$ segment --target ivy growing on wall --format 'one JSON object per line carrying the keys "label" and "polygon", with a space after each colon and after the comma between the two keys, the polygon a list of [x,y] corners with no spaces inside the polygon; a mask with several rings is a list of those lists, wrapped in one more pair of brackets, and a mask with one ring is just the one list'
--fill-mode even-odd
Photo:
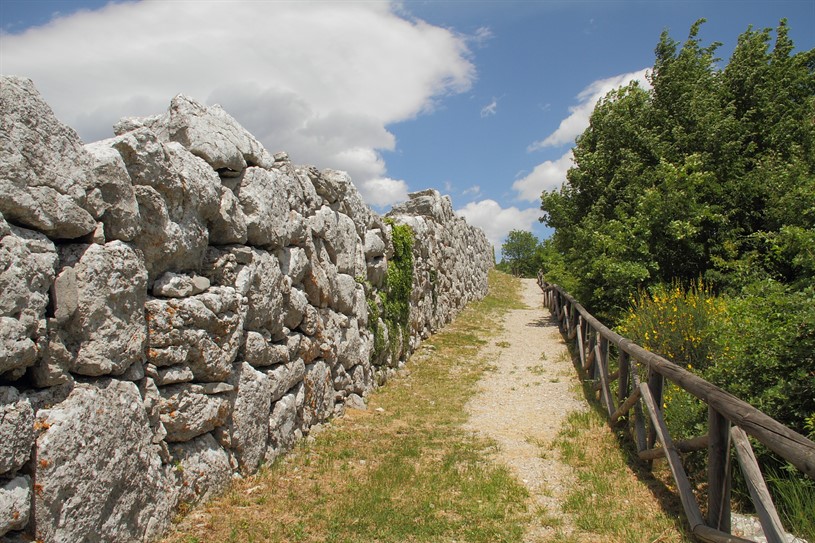
{"label": "ivy growing on wall", "polygon": [[[382,289],[376,294],[371,291],[368,298],[369,318],[369,327],[374,335],[374,351],[371,359],[378,362],[386,348],[391,358],[398,358],[401,353],[401,348],[409,339],[410,296],[413,284],[413,255],[414,235],[410,226],[397,224],[391,219],[385,219],[392,228],[393,257],[389,260],[385,283]],[[379,325],[379,318],[386,324],[388,341],[385,340],[385,332]]]}

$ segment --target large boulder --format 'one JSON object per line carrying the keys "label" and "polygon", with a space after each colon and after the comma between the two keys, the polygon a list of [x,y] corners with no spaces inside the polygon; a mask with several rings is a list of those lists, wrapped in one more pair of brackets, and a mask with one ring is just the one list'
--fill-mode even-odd
{"label": "large boulder", "polygon": [[125,164],[120,154],[111,144],[113,140],[105,140],[85,145],[85,149],[91,156],[96,182],[88,195],[89,206],[95,219],[100,220],[104,225],[105,239],[112,240],[132,241],[141,231],[141,218],[133,186]]}
{"label": "large boulder", "polygon": [[7,219],[24,226],[39,230],[52,238],[71,239],[80,237],[93,231],[97,225],[87,207],[87,192],[94,184],[91,158],[85,150],[76,132],[56,119],[52,110],[42,99],[30,79],[11,76],[0,76],[0,173],[0,211]]}
{"label": "large boulder", "polygon": [[24,528],[28,522],[30,515],[31,493],[31,482],[30,477],[26,475],[22,475],[14,478],[6,482],[0,482],[0,538],[12,530],[20,530]]}
{"label": "large boulder", "polygon": [[170,466],[162,464],[138,388],[132,383],[102,378],[94,384],[77,384],[67,399],[51,408],[38,411],[38,427],[44,429],[36,442],[37,471],[34,496],[35,538],[46,542],[67,541],[142,541],[154,539],[167,528],[172,517],[177,498]]}
{"label": "large boulder", "polygon": [[161,397],[159,403],[161,421],[167,432],[166,441],[171,442],[188,441],[223,425],[229,414],[230,403],[226,393],[234,391],[234,386],[223,384],[214,384],[219,386],[211,386],[185,383],[162,387],[159,391]]}
{"label": "large boulder", "polygon": [[174,443],[169,447],[180,481],[179,503],[194,504],[200,501],[205,501],[221,493],[228,488],[232,478],[232,471],[228,454],[217,442],[211,434],[206,433],[188,442],[180,443]]}
{"label": "large boulder", "polygon": [[49,301],[48,293],[54,281],[56,273],[57,255],[54,244],[41,233],[9,225],[0,214],[0,270],[0,354],[0,375],[7,373],[6,377],[19,378],[26,369],[35,363],[43,347],[46,334],[45,312]]}
{"label": "large boulder", "polygon": [[0,387],[0,475],[15,472],[22,467],[29,458],[34,441],[34,415],[32,407],[28,399],[18,393],[17,389],[13,387]]}
{"label": "large boulder", "polygon": [[189,367],[198,381],[210,382],[225,381],[232,371],[232,366],[243,340],[244,308],[241,295],[230,287],[216,286],[199,295],[183,298],[158,299],[150,297],[144,305],[148,327],[148,339],[147,360],[157,367],[184,365]]}
{"label": "large boulder", "polygon": [[47,356],[62,356],[63,352],[56,343],[60,341],[69,354],[67,360],[70,372],[91,376],[123,374],[132,364],[142,362],[147,333],[144,311],[146,297],[147,273],[139,254],[129,245],[120,241],[113,241],[105,245],[66,245],[60,250],[62,267],[54,288],[55,317],[50,321],[56,333],[52,335]]}
{"label": "large boulder", "polygon": [[270,383],[267,375],[256,370],[246,362],[237,365],[231,381],[236,387],[234,403],[225,427],[229,435],[229,446],[235,452],[241,473],[247,475],[255,472],[266,451],[268,436],[268,420],[271,412]]}

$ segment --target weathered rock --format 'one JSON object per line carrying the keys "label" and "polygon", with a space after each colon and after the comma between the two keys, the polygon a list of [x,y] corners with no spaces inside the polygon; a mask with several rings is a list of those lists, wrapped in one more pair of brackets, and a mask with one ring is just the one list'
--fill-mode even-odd
{"label": "weathered rock", "polygon": [[[137,251],[121,241],[114,241],[105,245],[69,246],[64,248],[61,259],[64,267],[59,276],[66,279],[56,285],[56,299],[61,312],[57,335],[50,338],[51,343],[60,341],[70,354],[68,361],[69,369],[74,373],[93,376],[124,373],[134,362],[140,362],[143,356],[147,329],[144,317],[144,306],[146,295],[147,273]],[[56,365],[61,365],[64,355],[58,345],[49,346],[49,360],[56,358]],[[74,296],[76,300],[76,308],[70,316],[66,316],[74,304]],[[73,268],[73,272],[67,272],[64,268]]]}
{"label": "weathered rock", "polygon": [[305,362],[301,359],[296,359],[291,362],[279,365],[265,372],[269,380],[269,389],[271,403],[278,400],[298,383],[302,381],[305,375],[306,369]]}
{"label": "weathered rock", "polygon": [[333,303],[332,308],[344,314],[349,315],[353,314],[355,307],[355,297],[357,289],[362,289],[362,286],[356,282],[355,278],[347,274],[339,273],[336,277],[335,286],[333,294]]}
{"label": "weathered rock", "polygon": [[242,358],[255,368],[271,366],[289,362],[289,350],[287,344],[275,344],[270,342],[263,334],[253,331],[247,331],[244,345],[242,351]]}
{"label": "weathered rock", "polygon": [[308,305],[308,300],[304,292],[297,288],[291,288],[287,297],[284,301],[285,312],[283,324],[286,328],[295,329],[300,326],[306,313]]}
{"label": "weathered rock", "polygon": [[304,385],[305,401],[303,413],[303,423],[306,428],[326,420],[333,411],[335,400],[333,382],[329,366],[320,359],[307,366],[305,376],[303,380]]}
{"label": "weathered rock", "polygon": [[155,296],[181,298],[199,294],[207,290],[210,286],[210,279],[197,275],[191,275],[179,274],[171,272],[166,272],[158,278],[153,285],[151,293]]}
{"label": "weathered rock", "polygon": [[177,365],[168,367],[156,368],[156,372],[155,381],[158,386],[164,386],[193,381],[194,375],[192,371],[188,366],[182,365]]}
{"label": "weathered rock", "polygon": [[221,198],[221,183],[217,175],[200,159],[192,155],[177,143],[163,144],[153,132],[143,127],[113,139],[110,143],[121,155],[132,180],[142,222],[143,231],[134,241],[143,252],[146,266],[152,279],[169,270],[195,270],[200,266],[208,241],[207,224],[219,217]]}
{"label": "weathered rock", "polygon": [[172,101],[167,114],[157,118],[155,123],[150,123],[163,137],[182,145],[193,154],[201,158],[222,175],[228,177],[237,175],[248,166],[260,166],[268,169],[274,164],[274,160],[256,139],[218,105],[208,107],[187,96],[177,95]]}
{"label": "weathered rock", "polygon": [[179,499],[179,503],[193,504],[210,499],[226,490],[231,482],[232,471],[228,454],[217,442],[211,434],[207,433],[188,442],[182,443],[175,443],[170,446],[170,452],[174,461],[177,474],[181,481]]}
{"label": "weathered rock", "polygon": [[0,482],[0,537],[5,536],[10,530],[20,530],[26,527],[29,520],[29,516],[31,499],[31,482],[29,476],[23,475],[10,480],[4,484]]}
{"label": "weathered rock", "polygon": [[266,330],[274,334],[280,332],[283,326],[284,314],[283,301],[286,294],[286,284],[276,258],[267,251],[254,249],[251,252],[251,263],[238,273],[236,288],[247,296],[248,300],[246,319],[244,327],[249,330]]}
{"label": "weathered rock", "polygon": [[0,363],[0,374],[22,370],[34,364],[39,352],[38,343],[45,341],[45,311],[49,300],[48,292],[55,278],[57,256],[54,244],[43,235],[33,231],[11,226],[0,215],[0,226],[5,233],[0,240],[0,282]]}
{"label": "weathered rock", "polygon": [[335,211],[327,206],[322,206],[309,220],[309,224],[313,233],[324,241],[331,263],[335,265],[339,273],[354,274],[355,268],[356,247],[359,240],[353,220],[346,215]]}
{"label": "weathered rock", "polygon": [[231,189],[225,186],[220,186],[220,204],[218,212],[210,221],[209,226],[209,243],[214,244],[224,245],[234,243],[241,244],[246,243],[248,234],[246,219],[239,201]]}
{"label": "weathered rock", "polygon": [[269,442],[265,459],[267,463],[272,463],[277,457],[291,449],[297,439],[302,435],[297,423],[298,413],[302,407],[304,400],[304,388],[301,384],[293,391],[280,398],[274,405],[269,421]]}
{"label": "weathered rock", "polygon": [[145,304],[148,326],[148,361],[158,367],[184,364],[190,367],[197,381],[224,381],[228,378],[242,341],[243,309],[240,295],[231,287],[212,287],[205,293],[182,299],[148,299]]}
{"label": "weathered rock", "polygon": [[0,212],[8,219],[18,224],[38,230],[53,238],[71,239],[80,237],[93,231],[97,224],[87,209],[87,190],[95,184],[91,160],[75,131],[59,122],[48,105],[42,99],[30,79],[11,76],[0,76],[0,179]]}
{"label": "weathered rock", "polygon": [[229,413],[230,403],[228,398],[221,394],[208,394],[204,387],[196,384],[185,383],[159,388],[160,397],[160,419],[167,432],[166,441],[171,442],[188,441],[195,437],[211,431],[225,423]]}
{"label": "weathered rock", "polygon": [[41,410],[38,414],[39,426],[46,429],[36,440],[37,468],[37,490],[34,494],[35,536],[43,541],[134,540],[149,540],[155,538],[169,525],[177,497],[168,466],[162,466],[138,389],[133,383],[103,379],[94,384],[77,384],[66,400],[50,409]]}
{"label": "weathered rock", "polygon": [[94,219],[99,220],[104,224],[105,237],[110,240],[132,241],[141,231],[141,220],[133,186],[125,164],[119,152],[111,146],[113,140],[105,140],[85,145],[85,150],[91,155],[96,182],[88,194],[88,203]]}
{"label": "weathered rock", "polygon": [[236,364],[237,369],[232,376],[232,384],[238,388],[231,414],[227,420],[226,427],[230,434],[231,447],[234,451],[238,460],[241,473],[247,475],[254,472],[265,455],[269,430],[268,423],[271,411],[270,388],[270,381],[266,374],[256,371],[249,363]]}
{"label": "weathered rock", "polygon": [[15,472],[22,467],[29,458],[34,441],[34,413],[29,400],[19,394],[16,388],[2,386],[0,390],[0,475]]}
{"label": "weathered rock", "polygon": [[287,237],[288,230],[286,225],[289,212],[286,188],[277,175],[275,171],[270,171],[255,167],[251,167],[246,169],[240,178],[236,193],[246,219],[248,244],[256,247],[271,249],[282,247]]}

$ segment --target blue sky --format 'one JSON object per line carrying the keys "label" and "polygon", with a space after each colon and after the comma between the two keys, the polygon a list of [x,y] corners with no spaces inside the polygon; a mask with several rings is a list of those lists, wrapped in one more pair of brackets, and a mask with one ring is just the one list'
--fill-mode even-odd
{"label": "blue sky", "polygon": [[663,29],[682,42],[695,19],[706,18],[700,36],[704,43],[723,42],[718,55],[727,61],[739,35],[748,28],[774,28],[782,17],[787,18],[798,50],[815,48],[815,0],[777,1],[500,1],[308,2],[256,0],[252,2],[174,0],[110,4],[98,1],[0,0],[0,73],[30,76],[61,120],[75,128],[86,142],[112,136],[111,124],[122,116],[158,114],[179,91],[206,103],[219,103],[258,137],[270,151],[287,150],[295,162],[348,170],[366,199],[381,212],[411,191],[432,187],[450,195],[456,209],[472,223],[482,227],[498,247],[509,229],[530,229],[541,238],[549,234],[537,221],[540,190],[558,187],[564,178],[574,137],[584,129],[593,104],[607,90],[642,75],[653,63],[653,51]]}

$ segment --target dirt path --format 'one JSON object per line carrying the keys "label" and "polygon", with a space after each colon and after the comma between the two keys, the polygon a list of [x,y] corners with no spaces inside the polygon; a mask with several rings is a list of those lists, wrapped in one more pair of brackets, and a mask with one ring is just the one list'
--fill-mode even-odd
{"label": "dirt path", "polygon": [[550,319],[548,310],[543,308],[543,294],[534,279],[522,279],[522,300],[530,309],[511,310],[505,315],[503,333],[486,350],[487,359],[496,368],[486,373],[479,384],[480,392],[467,404],[470,417],[467,427],[496,441],[499,445],[498,460],[506,464],[527,487],[535,505],[542,510],[525,535],[525,543],[544,541],[554,534],[554,530],[543,525],[540,518],[551,517],[561,519],[561,529],[568,533],[570,523],[560,507],[570,476],[570,469],[559,461],[557,451],[546,453],[556,436],[566,415],[570,412],[589,409],[586,403],[578,394],[577,379],[565,345],[556,326]]}

